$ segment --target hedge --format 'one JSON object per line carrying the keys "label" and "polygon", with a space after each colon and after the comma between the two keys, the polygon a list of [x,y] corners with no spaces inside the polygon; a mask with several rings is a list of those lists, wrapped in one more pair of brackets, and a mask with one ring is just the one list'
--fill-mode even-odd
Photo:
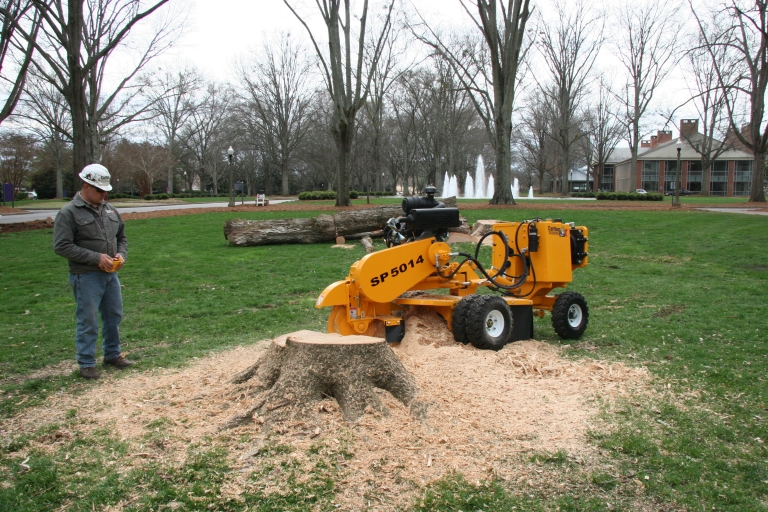
{"label": "hedge", "polygon": [[[303,191],[298,196],[298,200],[334,200],[338,197],[335,191]],[[350,199],[356,199],[366,194],[351,189],[350,194]],[[371,195],[384,195],[385,193],[372,192]]]}
{"label": "hedge", "polygon": [[581,193],[577,195],[577,193],[571,194],[575,197],[594,197],[598,200],[619,200],[642,201],[664,201],[664,196],[659,193],[653,193],[639,194],[634,192],[630,193],[626,192],[598,192],[592,196],[584,195],[585,194],[592,194],[590,193]]}

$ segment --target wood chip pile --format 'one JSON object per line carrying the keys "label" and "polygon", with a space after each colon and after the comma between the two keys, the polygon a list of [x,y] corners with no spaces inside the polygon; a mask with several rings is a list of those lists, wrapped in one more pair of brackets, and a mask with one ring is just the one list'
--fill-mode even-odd
{"label": "wood chip pile", "polygon": [[[235,429],[222,431],[218,428],[248,405],[250,399],[229,380],[258,360],[267,342],[214,354],[180,370],[138,371],[123,379],[108,377],[79,397],[65,394],[52,396],[44,406],[28,410],[4,424],[0,437],[14,436],[51,423],[66,423],[66,411],[76,409],[85,420],[77,429],[87,433],[110,425],[132,448],[124,470],[156,459],[171,464],[183,464],[191,444],[225,446],[236,469],[224,490],[234,499],[248,490],[279,491],[287,484],[279,462],[282,457],[306,467],[306,475],[313,469],[310,446],[346,447],[354,456],[338,462],[341,473],[338,502],[341,510],[385,510],[408,505],[421,491],[421,487],[455,469],[473,483],[495,477],[532,484],[546,476],[532,472],[526,463],[534,453],[565,451],[571,458],[587,457],[595,450],[585,441],[588,430],[602,427],[596,418],[599,401],[607,401],[645,386],[650,375],[644,370],[596,360],[570,360],[563,357],[561,348],[535,341],[512,343],[499,352],[483,351],[455,343],[443,319],[432,311],[413,309],[406,318],[407,336],[392,348],[417,381],[421,400],[429,404],[426,423],[415,420],[402,404],[383,391],[379,395],[390,414],[367,413],[355,424],[345,424],[333,399],[322,401],[317,424],[285,424],[263,433],[258,419]],[[265,446],[288,445],[295,448],[291,453],[269,454],[276,469],[256,482],[249,476],[264,463]],[[147,433],[162,419],[165,435],[162,443],[147,443]],[[55,449],[55,443],[35,442],[36,447]]]}

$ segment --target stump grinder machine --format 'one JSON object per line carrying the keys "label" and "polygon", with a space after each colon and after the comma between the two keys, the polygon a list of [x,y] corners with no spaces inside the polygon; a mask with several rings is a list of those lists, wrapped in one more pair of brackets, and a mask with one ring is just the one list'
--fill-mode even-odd
{"label": "stump grinder machine", "polygon": [[[586,227],[564,222],[560,219],[536,219],[519,222],[499,222],[477,242],[474,254],[452,251],[447,242],[450,229],[461,225],[458,208],[449,208],[435,199],[436,187],[426,187],[424,196],[405,197],[402,204],[404,216],[389,220],[383,234],[388,248],[367,255],[353,264],[347,278],[329,285],[316,300],[316,308],[332,307],[326,329],[344,335],[384,336],[388,342],[400,342],[406,329],[403,313],[408,306],[421,306],[433,309],[445,319],[456,341],[483,349],[499,350],[508,342],[533,338],[533,315],[543,317],[546,311],[551,312],[553,328],[562,339],[578,339],[586,330],[588,319],[588,306],[583,296],[575,291],[550,295],[553,289],[567,287],[574,269],[585,267],[588,262],[588,231]],[[487,268],[480,263],[481,246],[488,237],[492,242],[491,266]],[[478,293],[482,287],[501,294]]]}

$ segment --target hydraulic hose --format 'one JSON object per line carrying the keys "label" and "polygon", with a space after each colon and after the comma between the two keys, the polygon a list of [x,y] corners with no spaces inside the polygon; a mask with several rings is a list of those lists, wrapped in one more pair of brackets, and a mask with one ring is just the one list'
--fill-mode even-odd
{"label": "hydraulic hose", "polygon": [[[438,271],[438,275],[444,278],[449,279],[453,278],[462,266],[467,262],[472,262],[485,278],[491,283],[497,291],[510,290],[519,287],[526,281],[528,272],[528,264],[526,260],[522,255],[512,252],[511,256],[520,257],[523,264],[523,273],[519,276],[509,276],[519,279],[510,285],[501,284],[496,280],[500,275],[504,275],[507,268],[511,265],[510,260],[510,249],[507,237],[503,232],[493,231],[483,236],[477,243],[474,256],[470,254],[460,252],[457,254],[465,258],[457,267],[453,272],[448,275],[444,275]],[[504,262],[501,268],[492,277],[485,269],[478,259],[479,251],[485,238],[496,235],[503,241],[505,253]]]}

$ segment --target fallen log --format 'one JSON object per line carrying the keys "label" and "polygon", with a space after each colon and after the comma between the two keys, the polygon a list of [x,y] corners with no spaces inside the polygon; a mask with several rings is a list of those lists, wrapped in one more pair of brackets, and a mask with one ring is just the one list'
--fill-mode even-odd
{"label": "fallen log", "polygon": [[[319,215],[313,218],[258,220],[232,219],[224,223],[224,235],[231,245],[242,246],[251,246],[285,244],[308,244],[333,241],[338,237],[345,237],[383,229],[388,219],[405,215],[400,205],[387,205],[363,209],[342,211],[333,215]],[[456,197],[441,199],[447,207],[456,207]]]}
{"label": "fallen log", "polygon": [[373,240],[369,237],[367,236],[360,239],[361,245],[365,248],[366,254],[369,254],[375,251],[372,241]]}

